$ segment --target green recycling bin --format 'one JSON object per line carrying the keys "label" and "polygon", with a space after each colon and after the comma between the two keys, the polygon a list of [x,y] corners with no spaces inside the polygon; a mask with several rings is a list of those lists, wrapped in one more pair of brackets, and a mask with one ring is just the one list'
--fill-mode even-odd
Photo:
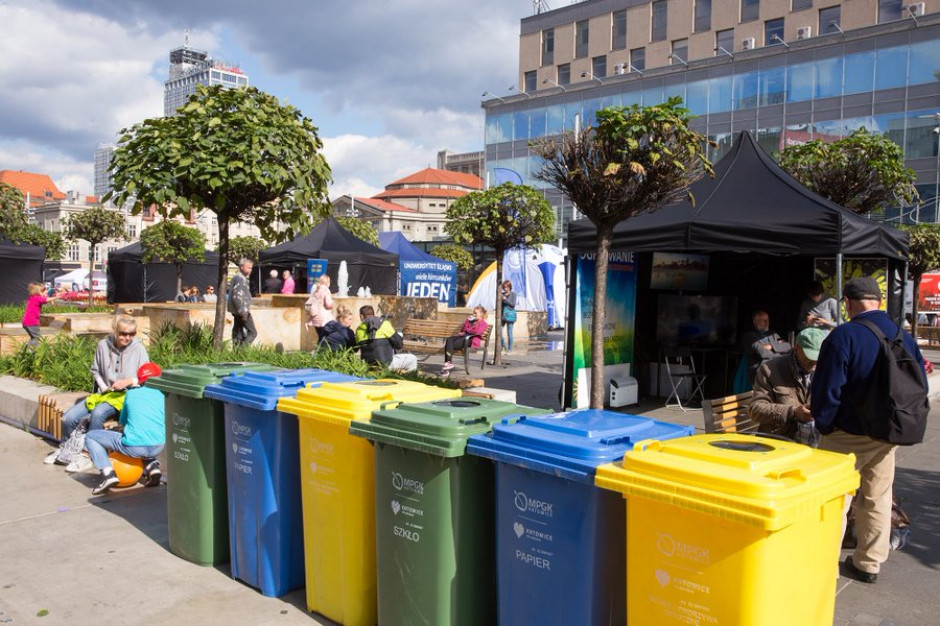
{"label": "green recycling bin", "polygon": [[148,379],[146,384],[164,392],[166,413],[167,517],[170,550],[176,555],[200,565],[213,565],[229,561],[229,546],[224,419],[224,404],[203,396],[205,386],[220,382],[226,375],[251,370],[273,370],[271,366],[253,363],[220,363],[204,365],[187,365],[164,371],[161,376]]}
{"label": "green recycling bin", "polygon": [[371,420],[351,422],[350,433],[375,442],[378,621],[383,626],[408,626],[416,624],[470,626],[496,623],[495,504],[493,464],[487,459],[464,454],[469,436],[488,432],[493,424],[512,414],[542,414],[546,411],[493,400],[466,397],[413,404],[401,404],[397,409],[373,411]]}

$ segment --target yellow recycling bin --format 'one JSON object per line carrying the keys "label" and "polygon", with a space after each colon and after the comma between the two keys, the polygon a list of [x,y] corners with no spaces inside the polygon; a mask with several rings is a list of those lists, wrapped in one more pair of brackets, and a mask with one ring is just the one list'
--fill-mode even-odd
{"label": "yellow recycling bin", "polygon": [[296,397],[279,399],[277,410],[299,416],[301,491],[303,513],[307,608],[346,626],[374,626],[377,622],[377,591],[375,541],[375,475],[373,446],[368,440],[350,435],[349,428],[352,420],[369,420],[373,411],[402,402],[423,402],[458,397],[462,392],[404,380],[365,380],[347,383],[324,383],[316,388],[299,390]]}
{"label": "yellow recycling bin", "polygon": [[853,456],[831,453],[780,440],[736,434],[693,436],[674,440],[641,442],[619,462],[598,467],[595,480],[598,486],[623,493],[627,501],[627,622],[632,626],[699,625],[832,626],[845,495],[859,487]]}

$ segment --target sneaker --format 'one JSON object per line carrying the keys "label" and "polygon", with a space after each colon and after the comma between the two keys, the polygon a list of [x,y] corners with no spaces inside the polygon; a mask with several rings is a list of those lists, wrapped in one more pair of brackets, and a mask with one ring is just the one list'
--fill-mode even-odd
{"label": "sneaker", "polygon": [[93,467],[93,463],[88,455],[82,454],[72,460],[66,467],[65,471],[69,473],[81,473]]}
{"label": "sneaker", "polygon": [[872,584],[877,583],[878,573],[873,573],[865,572],[857,568],[854,564],[851,556],[845,560],[846,572],[848,577],[863,583]]}
{"label": "sneaker", "polygon": [[56,448],[53,452],[50,453],[44,458],[43,463],[46,464],[55,464],[58,458],[60,452],[60,448]]}
{"label": "sneaker", "polygon": [[444,372],[448,372],[454,368],[454,366],[451,361],[450,363],[449,361],[444,363],[443,368],[442,368]]}
{"label": "sneaker", "polygon": [[162,474],[159,461],[153,460],[146,466],[139,482],[148,487],[158,486],[160,483],[162,478]]}
{"label": "sneaker", "polygon": [[92,495],[100,495],[108,492],[110,488],[118,484],[121,481],[113,471],[107,474],[102,471],[102,480],[92,489]]}

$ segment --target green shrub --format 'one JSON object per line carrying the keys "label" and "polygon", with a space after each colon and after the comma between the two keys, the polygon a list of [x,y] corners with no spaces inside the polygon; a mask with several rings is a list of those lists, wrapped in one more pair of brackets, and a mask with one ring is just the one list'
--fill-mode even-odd
{"label": "green shrub", "polygon": [[[455,388],[454,382],[416,372],[400,373],[383,368],[369,367],[353,350],[341,351],[318,350],[312,354],[300,351],[286,352],[273,347],[253,346],[234,348],[227,342],[221,352],[212,349],[212,330],[210,326],[189,324],[181,329],[168,321],[150,331],[148,353],[151,359],[165,369],[172,369],[184,364],[200,364],[244,361],[262,363],[285,369],[299,369],[316,368],[362,377],[404,379],[432,385]],[[92,338],[61,335],[41,342],[34,351],[23,345],[15,354],[0,358],[0,373],[26,378],[66,390],[92,392],[93,381],[90,371],[97,342]]]}
{"label": "green shrub", "polygon": [[[75,304],[57,304],[53,305],[47,305],[42,308],[42,314],[72,313],[83,312],[109,312],[113,311],[113,307],[109,306],[96,306],[92,307],[82,306]],[[18,305],[0,305],[0,323],[18,323],[22,321],[25,307],[25,303]]]}

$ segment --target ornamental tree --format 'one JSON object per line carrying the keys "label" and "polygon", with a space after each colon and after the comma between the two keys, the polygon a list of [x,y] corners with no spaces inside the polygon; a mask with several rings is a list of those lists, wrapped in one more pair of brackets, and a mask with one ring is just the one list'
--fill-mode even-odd
{"label": "ornamental tree", "polygon": [[255,224],[266,241],[279,242],[293,237],[296,232],[307,232],[313,223],[331,212],[326,189],[332,177],[315,126],[300,111],[255,88],[200,87],[174,117],[149,119],[123,131],[111,163],[113,191],[110,195],[119,205],[131,199],[136,213],[153,203],[172,216],[188,216],[192,210],[208,209],[216,213],[219,232],[219,267],[213,345],[221,349],[226,309],[226,282],[229,259],[229,224],[237,220]]}
{"label": "ornamental tree", "polygon": [[[554,212],[541,193],[528,186],[505,183],[485,191],[472,192],[456,200],[446,211],[447,223],[445,230],[456,242],[466,244],[475,243],[491,246],[495,251],[497,267],[496,271],[497,279],[494,317],[495,330],[499,332],[502,316],[499,295],[504,253],[514,247],[540,244],[551,240],[554,235]],[[501,341],[494,341],[494,364],[501,364]]]}
{"label": "ornamental tree", "polygon": [[608,263],[614,228],[618,223],[690,197],[688,187],[706,172],[711,173],[711,165],[704,153],[705,137],[689,128],[690,115],[678,96],[658,105],[605,108],[596,113],[596,127],[587,124],[579,131],[566,131],[560,136],[536,140],[530,144],[532,151],[544,160],[536,178],[556,186],[597,229],[595,287],[591,336],[591,356],[592,368],[590,402],[591,408],[603,408],[604,400],[604,334]]}
{"label": "ornamental tree", "polygon": [[44,230],[37,225],[28,223],[27,211],[24,198],[19,190],[5,183],[0,183],[0,233],[6,236],[11,242],[42,246],[45,250],[46,258],[54,260],[61,259],[65,253],[65,242],[60,233]]}
{"label": "ornamental tree", "polygon": [[849,210],[859,214],[884,212],[885,207],[918,203],[919,196],[914,186],[916,173],[905,166],[902,148],[884,135],[870,133],[862,127],[846,137],[831,143],[815,140],[802,144],[787,146],[779,155],[779,164],[803,185],[820,195]]}
{"label": "ornamental tree", "polygon": [[910,239],[909,243],[908,276],[913,284],[912,333],[916,338],[918,313],[918,306],[920,283],[924,274],[932,270],[940,269],[940,224],[932,223],[926,223],[910,226],[901,226],[901,229],[908,232]]}
{"label": "ornamental tree", "polygon": [[142,249],[142,259],[143,263],[160,262],[174,264],[176,271],[176,290],[178,294],[182,291],[182,274],[184,265],[191,260],[201,262],[205,260],[205,236],[201,231],[184,225],[172,220],[164,220],[142,231],[140,238]]}
{"label": "ornamental tree", "polygon": [[89,306],[93,306],[94,284],[93,278],[95,269],[94,256],[95,248],[103,242],[109,240],[124,240],[126,236],[126,224],[124,216],[117,211],[106,209],[100,206],[96,206],[82,211],[65,216],[62,220],[64,237],[68,240],[82,239],[89,243]]}
{"label": "ornamental tree", "polygon": [[433,247],[428,253],[446,261],[454,262],[459,270],[464,271],[471,269],[474,263],[473,255],[463,247],[455,244],[442,244]]}
{"label": "ornamental tree", "polygon": [[380,248],[380,242],[377,229],[369,222],[355,217],[345,216],[336,216],[336,219],[342,227],[359,239]]}
{"label": "ornamental tree", "polygon": [[[243,258],[251,260],[253,263],[257,263],[260,251],[266,248],[267,244],[261,239],[254,237],[234,237],[229,240],[229,258],[236,263]],[[221,251],[219,246],[216,251]]]}

